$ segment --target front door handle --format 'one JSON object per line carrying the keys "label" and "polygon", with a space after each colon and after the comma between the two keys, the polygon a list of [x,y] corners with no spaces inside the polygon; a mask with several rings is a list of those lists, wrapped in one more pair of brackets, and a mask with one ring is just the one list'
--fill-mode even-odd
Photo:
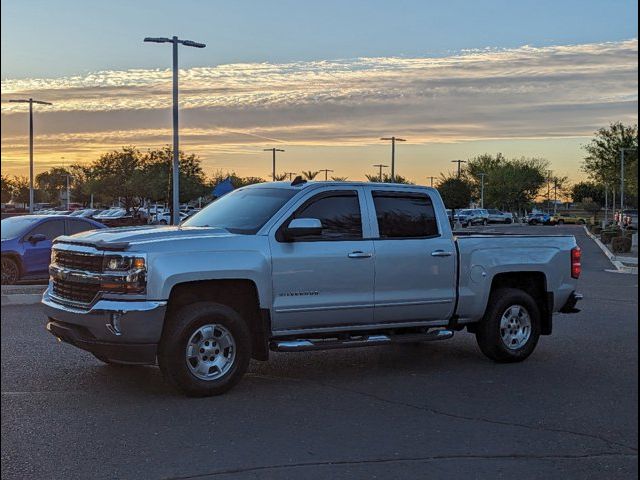
{"label": "front door handle", "polygon": [[431,253],[431,256],[436,257],[447,257],[452,255],[452,252],[450,252],[442,250],[436,250]]}
{"label": "front door handle", "polygon": [[372,257],[372,254],[371,253],[367,253],[360,251],[355,251],[348,254],[349,259],[350,258],[368,258]]}

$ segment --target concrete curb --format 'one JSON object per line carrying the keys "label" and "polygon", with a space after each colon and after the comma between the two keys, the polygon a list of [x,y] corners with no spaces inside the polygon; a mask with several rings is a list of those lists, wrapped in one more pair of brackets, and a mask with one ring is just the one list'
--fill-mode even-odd
{"label": "concrete curb", "polygon": [[3,285],[1,288],[1,292],[0,301],[2,306],[23,305],[33,305],[39,303],[46,288],[46,285]]}
{"label": "concrete curb", "polygon": [[586,226],[583,226],[584,230],[588,237],[594,241],[607,257],[615,268],[615,270],[608,270],[606,271],[618,273],[638,274],[638,267],[628,267],[624,265],[620,261],[616,260],[616,256],[594,235],[590,232]]}
{"label": "concrete curb", "polygon": [[34,305],[40,303],[42,298],[42,294],[12,294],[6,295],[2,294],[0,298],[0,302],[3,307],[7,306],[24,305]]}

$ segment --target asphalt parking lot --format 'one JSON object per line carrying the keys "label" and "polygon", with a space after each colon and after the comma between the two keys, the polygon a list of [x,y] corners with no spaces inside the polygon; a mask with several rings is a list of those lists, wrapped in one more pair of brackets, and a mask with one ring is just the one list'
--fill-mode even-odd
{"label": "asphalt parking lot", "polygon": [[574,233],[583,249],[583,273],[579,289],[585,296],[580,314],[555,316],[554,335],[542,338],[534,355],[522,364],[494,365],[481,354],[472,335],[460,332],[450,341],[414,346],[391,346],[335,351],[273,355],[270,363],[253,362],[245,379],[225,396],[188,400],[169,389],[155,367],[104,367],[89,354],[55,341],[44,329],[45,321],[39,306],[3,307],[1,323],[2,453],[2,479],[49,478],[107,479],[372,478],[637,478],[638,414],[638,276],[605,272],[612,265],[580,227],[531,227],[515,225],[486,227],[490,231]]}

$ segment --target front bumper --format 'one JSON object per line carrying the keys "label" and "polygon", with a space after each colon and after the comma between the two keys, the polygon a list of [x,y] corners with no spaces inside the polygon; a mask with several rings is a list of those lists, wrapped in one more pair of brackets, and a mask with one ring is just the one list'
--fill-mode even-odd
{"label": "front bumper", "polygon": [[156,350],[161,336],[166,309],[166,301],[123,301],[102,299],[98,301],[87,311],[58,303],[51,297],[49,287],[44,293],[42,301],[45,313],[49,319],[47,329],[54,335],[61,340],[111,360],[126,363],[154,363]]}

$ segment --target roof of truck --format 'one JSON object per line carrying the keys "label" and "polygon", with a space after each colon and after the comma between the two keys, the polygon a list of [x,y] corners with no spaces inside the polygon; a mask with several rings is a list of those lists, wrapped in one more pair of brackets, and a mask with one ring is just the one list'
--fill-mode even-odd
{"label": "roof of truck", "polygon": [[388,183],[358,181],[305,181],[293,186],[293,182],[283,181],[278,182],[266,182],[249,185],[252,188],[273,188],[296,189],[308,188],[312,186],[343,186],[366,187],[382,187],[405,188],[415,188],[432,189],[434,188],[420,185]]}

